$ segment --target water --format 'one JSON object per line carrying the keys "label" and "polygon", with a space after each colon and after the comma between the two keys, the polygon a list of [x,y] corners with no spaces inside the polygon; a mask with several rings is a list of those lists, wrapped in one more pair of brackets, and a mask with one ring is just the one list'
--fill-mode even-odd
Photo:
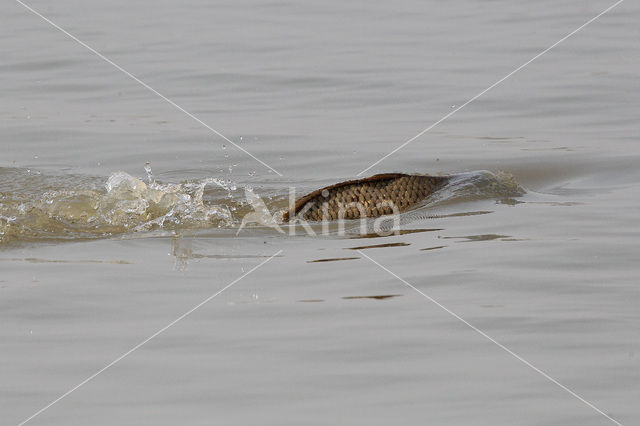
{"label": "water", "polygon": [[[276,257],[36,417],[28,424],[447,424],[598,425],[612,422],[365,258],[372,258],[624,425],[639,422],[640,366],[637,211],[640,205],[638,118],[640,54],[639,5],[628,0],[366,173],[390,171],[461,175],[463,186],[450,186],[428,205],[403,215],[401,235],[360,237],[356,226],[346,235],[284,235],[268,225],[273,214],[286,207],[291,185],[300,193],[354,177],[359,172],[612,4],[604,1],[532,2],[232,2],[35,2],[28,4],[280,172],[280,177],[14,2],[0,4],[0,122],[0,420],[16,425],[275,253]],[[238,230],[247,213],[256,211],[246,188],[261,198],[268,213]],[[485,175],[487,185],[470,184]]]}

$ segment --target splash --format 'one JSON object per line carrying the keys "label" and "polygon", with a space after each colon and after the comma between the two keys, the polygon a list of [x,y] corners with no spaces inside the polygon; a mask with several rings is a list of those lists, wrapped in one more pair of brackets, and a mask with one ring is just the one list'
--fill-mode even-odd
{"label": "splash", "polygon": [[231,226],[235,221],[233,213],[241,206],[229,196],[236,186],[217,178],[208,178],[176,184],[156,182],[147,164],[148,184],[124,172],[112,173],[104,184],[98,185],[95,179],[80,178],[74,181],[73,176],[59,177],[49,177],[29,171],[11,170],[1,170],[0,195],[0,243],[7,243],[14,240],[64,239],[102,238],[120,234],[143,231],[222,227]]}
{"label": "splash", "polygon": [[[146,181],[120,171],[111,174],[107,179],[77,175],[44,175],[38,172],[24,169],[0,169],[0,246],[16,241],[73,240],[105,238],[136,233],[156,231],[180,232],[191,229],[234,228],[239,232],[246,227],[270,228],[285,234],[280,218],[288,203],[288,194],[274,192],[257,194],[248,186],[239,190],[234,182],[213,177],[174,183],[164,183],[156,179],[149,164],[145,164]],[[519,197],[525,192],[510,174],[482,171],[452,175],[450,182],[416,209],[400,214],[399,225],[436,217],[437,211],[451,204],[491,198]],[[380,222],[380,230],[395,229],[395,219]],[[466,212],[453,215],[469,215],[487,212]],[[360,226],[354,223],[348,228]]]}
{"label": "splash", "polygon": [[499,199],[523,196],[526,191],[522,188],[511,174],[504,172],[493,173],[489,171],[484,170],[452,175],[449,183],[443,188],[427,200],[426,205],[430,207],[443,206],[446,204],[492,198],[497,198]]}

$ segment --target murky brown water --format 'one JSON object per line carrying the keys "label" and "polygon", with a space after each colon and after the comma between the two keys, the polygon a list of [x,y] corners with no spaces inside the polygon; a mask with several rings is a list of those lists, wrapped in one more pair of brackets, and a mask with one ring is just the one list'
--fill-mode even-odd
{"label": "murky brown water", "polygon": [[598,425],[615,423],[518,360],[367,259],[367,255],[489,335],[621,423],[629,426],[640,422],[640,323],[638,281],[640,186],[639,158],[640,6],[628,0],[366,173],[398,172],[455,175],[456,180],[423,205],[402,215],[400,233],[382,237],[351,222],[343,236],[333,224],[325,235],[310,236],[303,228],[280,224],[283,234],[272,227],[294,186],[298,195],[356,176],[362,170],[612,4],[606,1],[530,2],[232,2],[35,2],[33,7],[276,169],[278,176],[12,1],[0,4],[0,380],[0,424],[18,424],[275,253],[273,259],[27,423],[48,425],[303,424],[375,424]]}

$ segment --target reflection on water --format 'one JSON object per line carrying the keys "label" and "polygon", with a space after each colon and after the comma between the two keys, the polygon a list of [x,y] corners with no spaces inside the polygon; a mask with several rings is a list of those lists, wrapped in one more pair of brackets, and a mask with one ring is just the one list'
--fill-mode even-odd
{"label": "reflection on water", "polygon": [[387,295],[377,295],[357,296],[352,296],[342,297],[342,299],[350,300],[351,299],[369,299],[380,300],[384,300],[395,297],[399,297],[403,295],[397,294],[389,294]]}
{"label": "reflection on water", "polygon": [[525,203],[530,204],[538,204],[552,206],[568,206],[566,207],[573,206],[586,205],[586,203],[582,202],[555,202],[547,201],[549,202],[537,201],[528,201]]}
{"label": "reflection on water", "polygon": [[354,247],[347,248],[347,249],[352,250],[359,250],[375,248],[396,247],[410,246],[410,243],[399,242],[397,243],[392,243],[373,245]]}
{"label": "reflection on water", "polygon": [[480,235],[458,236],[443,236],[438,238],[447,239],[463,239],[466,241],[458,241],[461,242],[470,242],[485,241],[489,241],[499,239],[503,241],[510,241],[506,240],[512,237],[507,235],[489,234],[482,234]]}
{"label": "reflection on water", "polygon": [[[347,296],[341,297],[341,299],[348,300],[367,299],[380,300],[384,300],[396,297],[403,296],[399,294],[385,294],[383,295],[373,295],[351,296]],[[326,299],[301,299],[296,302],[307,303],[313,303],[324,302]]]}
{"label": "reflection on water", "polygon": [[174,258],[174,269],[180,271],[186,271],[190,260],[205,259],[230,260],[243,259],[262,259],[274,257],[284,257],[281,255],[274,256],[270,255],[250,254],[206,254],[195,252],[193,248],[193,238],[183,238],[183,234],[173,235],[171,239],[172,249],[172,254]]}
{"label": "reflection on water", "polygon": [[496,201],[497,204],[500,204],[512,206],[516,206],[516,205],[525,203],[526,202],[522,201],[512,198],[504,198]]}
{"label": "reflection on water", "polygon": [[520,204],[533,204],[553,206],[572,206],[587,205],[583,202],[561,201],[524,201],[510,198],[501,199],[496,201],[496,203],[501,204],[513,206]]}
{"label": "reflection on water", "polygon": [[350,260],[354,260],[361,259],[358,257],[343,257],[339,258],[329,258],[313,260],[307,261],[307,263],[315,263],[330,262],[339,261]]}
{"label": "reflection on water", "polygon": [[448,246],[441,245],[443,246],[439,246],[424,248],[420,249],[420,251],[424,251],[435,250],[447,247]]}
{"label": "reflection on water", "polygon": [[493,213],[493,211],[472,211],[468,212],[463,212],[455,213],[440,215],[436,215],[428,216],[428,218],[443,218],[460,217],[473,216],[480,215],[484,215]]}
{"label": "reflection on water", "polygon": [[192,244],[192,240],[188,239],[183,239],[182,235],[177,235],[172,238],[172,254],[174,257],[174,270],[185,271],[187,268],[189,259],[192,259],[193,253]]}
{"label": "reflection on water", "polygon": [[405,235],[417,233],[428,232],[442,231],[444,228],[431,228],[427,229],[401,229],[396,231],[392,234],[388,235],[381,235],[377,233],[365,234],[349,237],[353,239],[370,238],[376,238],[390,236],[401,235]]}
{"label": "reflection on water", "polygon": [[130,265],[134,263],[122,260],[59,260],[51,259],[29,258],[0,258],[0,262],[4,261],[11,262],[18,262],[41,263],[52,263],[75,264],[113,264]]}
{"label": "reflection on water", "polygon": [[564,146],[560,146],[562,147],[539,148],[521,148],[522,151],[573,151],[574,149]]}

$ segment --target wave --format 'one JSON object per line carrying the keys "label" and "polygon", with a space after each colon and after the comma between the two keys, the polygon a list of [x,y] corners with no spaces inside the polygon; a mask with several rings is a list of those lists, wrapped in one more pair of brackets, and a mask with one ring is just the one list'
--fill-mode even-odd
{"label": "wave", "polygon": [[96,178],[73,176],[46,176],[30,170],[2,169],[0,173],[0,243],[6,243],[16,240],[67,239],[103,238],[120,234],[161,229],[168,230],[233,226],[234,220],[233,212],[239,207],[230,195],[235,188],[233,183],[216,178],[208,178],[176,184],[158,182],[153,179],[149,168],[149,181],[145,182],[124,172],[115,172],[99,185]]}
{"label": "wave", "polygon": [[[287,207],[288,195],[276,191],[259,198],[249,186],[240,188],[232,181],[213,177],[186,181],[179,183],[163,183],[156,180],[147,164],[145,180],[120,171],[111,174],[108,179],[76,175],[45,175],[37,171],[12,168],[0,169],[0,245],[18,241],[74,240],[107,238],[115,236],[154,231],[176,232],[190,229],[239,228],[247,226],[270,226],[277,222],[280,212]],[[428,212],[451,203],[496,197],[504,198],[522,195],[524,191],[510,175],[481,171],[450,176],[451,181],[418,208],[400,215],[402,224],[433,216]]]}

